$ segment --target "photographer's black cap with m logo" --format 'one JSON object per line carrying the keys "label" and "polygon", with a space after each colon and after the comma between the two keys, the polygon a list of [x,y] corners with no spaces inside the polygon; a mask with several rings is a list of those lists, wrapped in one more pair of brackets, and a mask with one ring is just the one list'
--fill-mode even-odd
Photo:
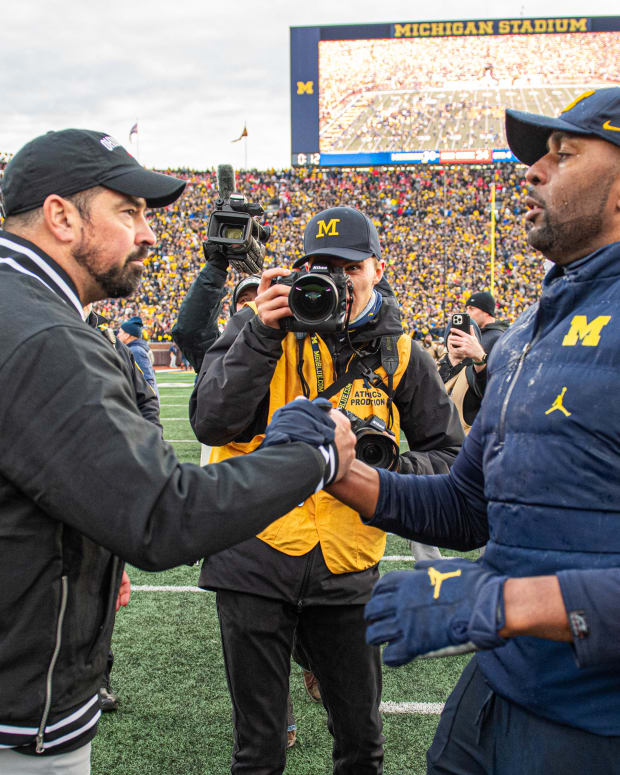
{"label": "photographer's black cap with m logo", "polygon": [[358,210],[345,206],[330,208],[315,215],[308,223],[304,231],[304,256],[294,262],[293,266],[297,268],[315,257],[336,257],[351,261],[362,261],[372,256],[381,259],[381,250],[377,231],[371,219]]}
{"label": "photographer's black cap with m logo", "polygon": [[30,141],[19,150],[7,165],[2,182],[5,216],[15,215],[41,207],[48,195],[55,194],[64,197],[98,186],[102,186],[126,195],[145,199],[148,207],[160,207],[170,204],[180,196],[185,187],[185,182],[171,176],[153,172],[144,168],[111,136],[98,131],[75,129],[67,129],[58,131],[51,131]]}

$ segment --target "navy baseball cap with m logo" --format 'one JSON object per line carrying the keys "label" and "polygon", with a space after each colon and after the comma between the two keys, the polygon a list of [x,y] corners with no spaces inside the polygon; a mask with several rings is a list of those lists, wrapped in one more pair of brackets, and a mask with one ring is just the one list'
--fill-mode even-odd
{"label": "navy baseball cap with m logo", "polygon": [[308,223],[304,231],[304,256],[294,262],[293,266],[297,268],[315,257],[331,257],[342,258],[349,261],[362,261],[373,256],[380,259],[381,255],[378,233],[371,219],[357,209],[345,206],[330,208],[315,215]]}

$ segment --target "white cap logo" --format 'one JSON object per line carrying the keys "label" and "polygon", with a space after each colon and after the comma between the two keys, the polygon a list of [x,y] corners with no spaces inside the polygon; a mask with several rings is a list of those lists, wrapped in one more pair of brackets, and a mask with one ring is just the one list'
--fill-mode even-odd
{"label": "white cap logo", "polygon": [[102,138],[101,137],[100,142],[107,150],[112,151],[121,144],[110,136],[106,136]]}

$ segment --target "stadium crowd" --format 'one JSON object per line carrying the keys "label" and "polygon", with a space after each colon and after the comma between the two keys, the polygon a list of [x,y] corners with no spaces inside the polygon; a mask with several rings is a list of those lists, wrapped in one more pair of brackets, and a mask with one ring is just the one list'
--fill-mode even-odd
{"label": "stadium crowd", "polygon": [[[303,252],[301,236],[306,222],[319,210],[340,204],[358,208],[372,217],[385,248],[386,273],[401,306],[405,330],[418,338],[428,331],[441,335],[447,313],[460,310],[465,298],[472,290],[490,288],[490,189],[493,182],[496,188],[495,275],[494,291],[498,302],[498,316],[511,322],[538,296],[544,269],[532,251],[527,251],[523,221],[523,168],[510,165],[491,167],[466,167],[462,166],[379,169],[332,169],[294,168],[282,171],[250,171],[237,173],[237,188],[251,201],[261,203],[266,210],[265,222],[271,224],[274,232],[267,246],[266,265],[291,265]],[[180,304],[203,262],[202,243],[206,238],[208,215],[217,197],[217,183],[214,171],[174,170],[174,174],[187,180],[187,188],[181,199],[166,208],[155,209],[150,216],[158,241],[146,262],[146,271],[139,292],[130,299],[102,302],[96,310],[116,325],[136,315],[144,322],[143,336],[150,341],[169,341]],[[230,294],[224,299],[220,324],[228,318]],[[231,289],[240,277],[231,269],[228,282]],[[0,170],[8,159],[0,159]]]}
{"label": "stadium crowd", "polygon": [[[341,204],[359,208],[373,219],[385,248],[386,272],[402,307],[405,330],[420,337],[428,330],[438,334],[443,330],[445,315],[460,309],[470,290],[490,288],[490,185],[496,185],[496,252],[495,295],[498,300],[498,316],[511,321],[537,297],[543,273],[542,263],[524,248],[525,238],[522,221],[522,169],[509,165],[497,168],[431,167],[388,169],[319,169],[299,168],[282,171],[242,172],[237,175],[237,187],[250,201],[259,202],[267,209],[266,221],[275,228],[267,252],[266,265],[289,265],[302,254],[301,234],[309,218],[320,209]],[[186,178],[188,183],[184,196],[172,205],[152,212],[152,224],[159,240],[147,261],[147,269],[138,294],[129,299],[100,303],[97,311],[117,324],[138,314],[144,322],[144,336],[151,341],[168,341],[181,302],[203,262],[202,242],[205,238],[208,215],[218,194],[215,173],[175,170],[176,175]],[[222,308],[221,324],[229,317],[227,297]],[[229,278],[230,287],[240,278],[231,270]]]}

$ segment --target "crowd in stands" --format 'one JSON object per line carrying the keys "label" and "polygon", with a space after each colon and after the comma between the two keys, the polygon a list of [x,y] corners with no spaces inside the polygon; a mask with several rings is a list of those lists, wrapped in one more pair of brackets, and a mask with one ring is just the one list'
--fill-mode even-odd
{"label": "crowd in stands", "polygon": [[[437,37],[391,40],[326,41],[320,43],[320,101],[321,151],[408,149],[470,147],[472,140],[487,133],[490,145],[507,147],[503,135],[503,107],[513,107],[540,113],[557,114],[566,103],[564,92],[555,87],[564,85],[574,97],[575,84],[618,83],[617,58],[620,52],[616,33],[503,36]],[[519,104],[512,104],[511,89]],[[526,104],[531,89],[532,104]],[[390,91],[392,99],[384,99]],[[504,90],[501,96],[492,93]],[[455,91],[448,98],[445,92]]]}
{"label": "crowd in stands", "polygon": [[[524,206],[523,168],[511,165],[479,167],[447,166],[442,168],[422,165],[408,168],[341,169],[293,168],[282,171],[250,171],[237,173],[237,187],[251,202],[259,202],[267,211],[265,221],[273,226],[273,235],[267,246],[266,265],[289,265],[303,253],[302,235],[305,224],[319,210],[339,204],[356,207],[367,213],[376,224],[383,247],[387,275],[402,308],[405,330],[420,338],[428,330],[440,336],[447,315],[462,309],[465,298],[474,290],[490,289],[491,185],[496,187],[495,273],[494,294],[498,303],[497,317],[511,321],[537,298],[544,271],[541,257],[527,249],[523,221]],[[206,238],[207,219],[218,193],[215,172],[171,171],[188,182],[184,196],[171,206],[153,211],[150,219],[158,240],[146,263],[146,271],[138,293],[130,299],[99,303],[97,311],[117,325],[136,314],[143,318],[145,339],[169,342],[180,304],[204,261],[201,244]],[[228,295],[224,301],[220,321],[223,326],[229,314]],[[229,276],[229,288],[241,277],[231,270]]]}
{"label": "crowd in stands", "polygon": [[[425,330],[443,331],[445,315],[461,308],[465,296],[473,289],[490,288],[490,185],[496,184],[495,285],[499,317],[512,320],[538,296],[543,273],[542,260],[526,249],[523,221],[523,169],[509,165],[497,168],[430,167],[391,169],[291,169],[280,172],[244,172],[237,175],[237,188],[251,201],[261,203],[268,211],[265,221],[273,226],[273,235],[268,243],[266,265],[289,265],[303,253],[302,234],[306,222],[319,210],[339,204],[354,206],[369,214],[377,226],[384,250],[387,276],[399,299],[406,330],[420,337]],[[100,305],[100,312],[116,321],[139,314],[152,341],[168,341],[181,301],[204,260],[201,245],[206,236],[207,219],[217,194],[216,174],[177,170],[189,182],[185,194],[176,204],[153,213],[153,224],[159,241],[147,264],[147,270],[138,295],[134,298]],[[220,322],[224,324],[230,311],[225,299]],[[231,288],[240,276],[231,270],[228,279]]]}

